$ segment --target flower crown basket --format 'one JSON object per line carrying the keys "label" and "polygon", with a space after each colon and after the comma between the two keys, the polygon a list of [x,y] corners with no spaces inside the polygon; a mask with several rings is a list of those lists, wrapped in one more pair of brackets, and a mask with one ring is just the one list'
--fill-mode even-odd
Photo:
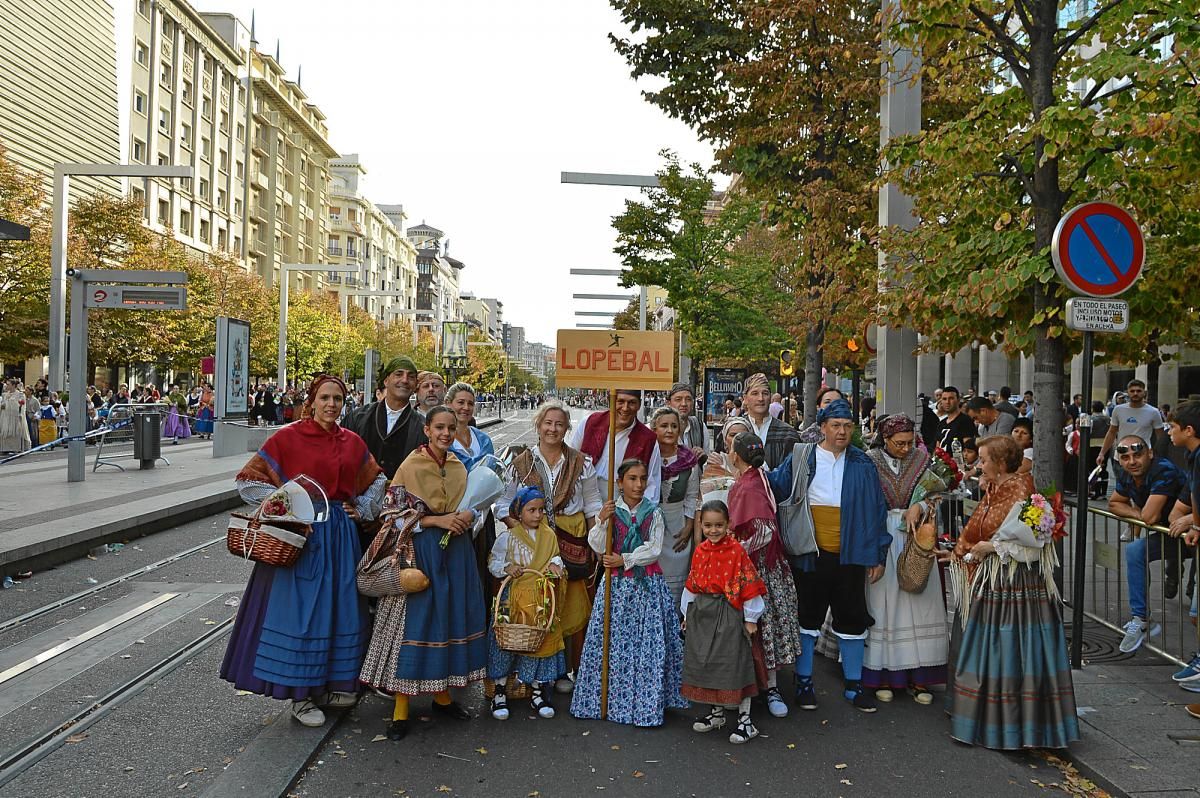
{"label": "flower crown basket", "polygon": [[[312,530],[312,524],[324,521],[328,514],[328,499],[320,485],[306,475],[301,475],[276,490],[249,516],[239,513],[232,513],[227,528],[227,549],[233,555],[275,567],[291,567],[296,564]],[[324,501],[324,511],[317,511],[302,481],[315,487]]]}
{"label": "flower crown basket", "polygon": [[545,573],[532,569],[524,568],[520,575],[528,573],[540,576],[543,587],[543,597],[548,597],[549,604],[544,616],[544,625],[531,625],[511,622],[507,607],[502,605],[502,597],[513,579],[511,575],[505,577],[498,590],[493,605],[493,628],[499,649],[520,654],[531,654],[540,648],[556,617],[556,591],[550,586]]}

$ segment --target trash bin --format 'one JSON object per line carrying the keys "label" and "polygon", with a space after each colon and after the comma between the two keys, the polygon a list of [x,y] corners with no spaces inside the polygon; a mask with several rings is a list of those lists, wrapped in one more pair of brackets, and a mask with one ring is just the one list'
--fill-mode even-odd
{"label": "trash bin", "polygon": [[135,406],[133,414],[133,438],[134,458],[139,461],[139,468],[143,470],[153,469],[161,454],[160,413],[156,406]]}

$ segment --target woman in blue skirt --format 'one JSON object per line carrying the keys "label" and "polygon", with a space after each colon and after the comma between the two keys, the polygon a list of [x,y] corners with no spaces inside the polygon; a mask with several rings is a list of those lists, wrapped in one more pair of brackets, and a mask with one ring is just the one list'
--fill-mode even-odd
{"label": "woman in blue skirt", "polygon": [[304,726],[321,726],[325,720],[321,707],[346,707],[355,704],[358,677],[369,632],[367,609],[356,588],[355,571],[361,552],[355,521],[372,519],[381,504],[386,480],[361,438],[337,425],[348,390],[339,378],[323,375],[313,380],[300,422],[281,429],[267,441],[237,476],[238,491],[247,502],[260,503],[285,483],[303,474],[321,486],[330,502],[327,519],[314,525],[297,563],[288,569],[256,564],[243,596],[220,675],[240,689],[290,701],[293,717]]}
{"label": "woman in blue skirt", "polygon": [[[612,570],[611,580],[600,580],[589,623],[583,654],[570,711],[576,718],[601,718],[638,726],[662,726],[665,708],[687,709],[688,701],[681,696],[683,652],[678,611],[657,562],[662,550],[665,525],[661,511],[644,497],[647,480],[647,466],[637,459],[626,459],[617,470],[620,498],[606,502],[588,536],[589,546],[601,555],[604,566]],[[605,593],[607,581],[612,589],[608,654],[607,708],[602,706],[600,685],[601,679]],[[614,518],[612,553],[607,555],[608,519]]]}

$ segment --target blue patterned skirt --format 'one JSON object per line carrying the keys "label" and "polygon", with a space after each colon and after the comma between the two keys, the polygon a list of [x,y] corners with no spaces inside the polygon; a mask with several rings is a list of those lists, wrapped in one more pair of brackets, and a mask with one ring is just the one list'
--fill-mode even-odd
{"label": "blue patterned skirt", "polygon": [[987,580],[975,588],[965,628],[955,619],[946,707],[951,717],[951,737],[962,742],[1005,751],[1036,747],[1063,748],[1080,737],[1073,686],[1059,599],[1050,595],[1039,566],[1021,563],[1009,578],[1007,566],[1002,566],[993,586]]}
{"label": "blue patterned skirt", "polygon": [[[612,577],[607,720],[639,726],[662,726],[665,708],[687,709],[689,703],[681,694],[683,653],[678,610],[661,574],[639,578],[616,576]],[[601,718],[600,691],[603,631],[605,580],[600,579],[586,634],[586,639],[570,710],[576,718]]]}
{"label": "blue patterned skirt", "polygon": [[238,688],[280,699],[300,699],[330,691],[355,691],[369,630],[366,606],[356,589],[355,570],[361,554],[357,528],[338,504],[331,504],[329,520],[315,525],[296,565],[288,569],[256,564],[242,599],[220,674]]}

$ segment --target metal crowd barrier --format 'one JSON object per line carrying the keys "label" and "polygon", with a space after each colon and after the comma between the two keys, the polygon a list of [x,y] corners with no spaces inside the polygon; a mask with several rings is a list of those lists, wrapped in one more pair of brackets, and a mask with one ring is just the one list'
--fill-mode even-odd
{"label": "metal crowd barrier", "polygon": [[[1164,556],[1155,563],[1148,562],[1149,546],[1142,567],[1147,569],[1146,597],[1151,623],[1161,624],[1161,633],[1144,641],[1143,648],[1175,664],[1184,665],[1200,647],[1200,629],[1192,625],[1190,614],[1193,594],[1187,589],[1192,580],[1200,577],[1200,547],[1182,548],[1177,593],[1172,599],[1165,595],[1165,581],[1169,562],[1165,554],[1167,546],[1182,545],[1182,539],[1170,538],[1165,527],[1148,525],[1138,520],[1119,517],[1102,508],[1089,506],[1088,512],[1090,516],[1088,548],[1090,561],[1082,564],[1086,570],[1084,616],[1120,634],[1124,634],[1124,624],[1133,616],[1129,607],[1125,547],[1133,541],[1120,539],[1124,528],[1141,535],[1162,534]],[[1070,605],[1077,564],[1074,560],[1074,544],[1069,536],[1062,547],[1063,568],[1062,593],[1066,605]],[[1075,508],[1067,503],[1067,514],[1073,519]],[[1074,520],[1068,520],[1067,528],[1074,534]]]}

